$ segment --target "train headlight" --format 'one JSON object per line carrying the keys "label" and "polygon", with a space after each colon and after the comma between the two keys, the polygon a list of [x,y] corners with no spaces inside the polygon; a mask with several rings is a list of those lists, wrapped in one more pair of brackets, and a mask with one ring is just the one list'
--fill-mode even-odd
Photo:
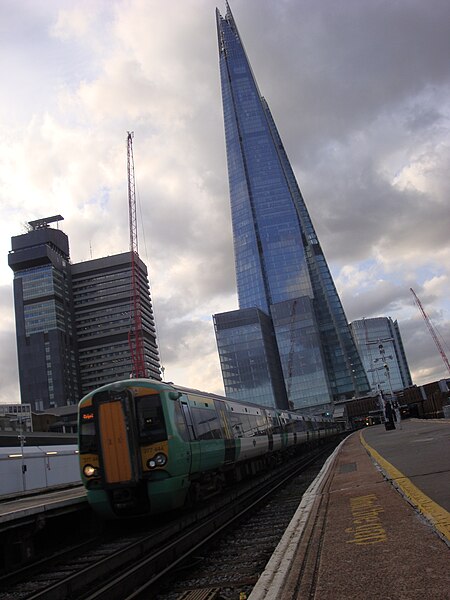
{"label": "train headlight", "polygon": [[155,456],[147,461],[147,467],[150,469],[154,469],[158,467],[163,467],[167,462],[167,456],[163,453],[157,453]]}
{"label": "train headlight", "polygon": [[89,478],[97,475],[98,473],[97,469],[93,466],[89,464],[88,464],[83,467],[83,474],[87,477]]}

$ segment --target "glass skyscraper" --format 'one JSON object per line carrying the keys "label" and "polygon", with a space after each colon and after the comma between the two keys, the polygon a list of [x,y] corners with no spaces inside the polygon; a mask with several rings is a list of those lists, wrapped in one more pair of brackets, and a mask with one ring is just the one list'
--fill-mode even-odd
{"label": "glass skyscraper", "polygon": [[365,394],[369,389],[368,381],[323,253],[280,137],[266,101],[261,97],[228,3],[225,18],[216,10],[222,93],[239,310],[213,315],[225,390],[227,395],[264,404],[316,412],[330,410],[334,401]]}
{"label": "glass skyscraper", "polygon": [[413,385],[411,376],[397,320],[393,321],[390,317],[377,317],[352,321],[350,326],[371,386],[372,390],[381,390],[389,395],[391,387],[394,392],[402,390]]}

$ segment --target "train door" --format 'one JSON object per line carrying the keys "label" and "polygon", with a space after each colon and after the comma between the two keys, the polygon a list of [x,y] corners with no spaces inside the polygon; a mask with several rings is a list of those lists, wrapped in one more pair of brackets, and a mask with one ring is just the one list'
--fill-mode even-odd
{"label": "train door", "polygon": [[137,462],[130,437],[132,429],[130,421],[133,417],[131,413],[131,395],[127,391],[118,393],[102,392],[95,395],[93,401],[97,411],[97,418],[100,446],[101,465],[106,485],[124,484],[136,481],[138,468]]}
{"label": "train door", "polygon": [[200,445],[196,438],[191,411],[186,397],[181,397],[180,401],[189,434],[190,444],[189,443],[190,454],[190,467],[189,472],[194,473],[199,472],[200,468],[201,458],[201,454]]}

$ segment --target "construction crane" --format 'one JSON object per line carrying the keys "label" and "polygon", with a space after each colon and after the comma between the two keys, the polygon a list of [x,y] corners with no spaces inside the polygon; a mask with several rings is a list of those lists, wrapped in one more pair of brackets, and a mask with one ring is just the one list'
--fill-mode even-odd
{"label": "construction crane", "polygon": [[132,141],[134,136],[134,132],[127,132],[127,162],[128,184],[129,225],[130,245],[131,271],[131,296],[130,300],[131,310],[131,320],[130,329],[128,337],[132,363],[132,378],[141,378],[147,376],[145,364],[140,292],[138,268],[137,263],[139,259],[138,248],[138,240],[136,206],[135,179],[133,148]]}
{"label": "construction crane", "polygon": [[426,323],[432,337],[438,349],[444,363],[450,374],[450,364],[448,359],[444,351],[435,331],[430,319],[425,311],[421,302],[417,296],[412,288],[409,289],[413,295],[415,301]]}

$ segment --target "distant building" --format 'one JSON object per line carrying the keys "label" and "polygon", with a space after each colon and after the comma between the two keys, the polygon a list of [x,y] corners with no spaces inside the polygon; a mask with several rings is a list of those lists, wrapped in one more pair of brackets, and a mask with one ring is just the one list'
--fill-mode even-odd
{"label": "distant building", "polygon": [[397,394],[397,399],[401,406],[405,408],[409,416],[421,418],[450,418],[450,377],[432,382],[419,386],[414,386],[406,388]]}
{"label": "distant building", "polygon": [[33,432],[33,423],[32,418],[31,405],[27,403],[22,404],[16,403],[14,404],[0,404],[0,431],[7,432],[16,432],[18,433]]}
{"label": "distant building", "polygon": [[52,433],[71,434],[75,435],[78,430],[78,405],[70,405],[68,406],[51,408],[43,412],[37,413],[33,413],[32,417],[33,421],[33,428],[34,432],[39,433],[49,432]]}
{"label": "distant building", "polygon": [[[129,252],[76,264],[70,264],[69,241],[66,234],[49,226],[64,218],[57,216],[30,222],[30,230],[26,233],[12,238],[12,249],[8,256],[8,263],[14,272],[14,296],[20,387],[22,400],[31,404],[33,412],[41,412],[50,408],[76,404],[85,393],[105,383],[130,376],[132,369],[131,357],[128,347],[128,333],[130,329],[131,263]],[[138,259],[139,286],[142,314],[145,361],[149,376],[160,379],[160,365],[146,265]]]}
{"label": "distant building", "polygon": [[222,94],[239,310],[214,315],[215,330],[225,390],[229,396],[270,406],[286,407],[315,414],[332,411],[333,403],[369,393],[369,385],[322,249],[278,131],[266,100],[261,96],[234,19],[228,4],[225,16],[216,11]]}
{"label": "distant building", "polygon": [[394,393],[412,385],[412,380],[399,328],[397,321],[393,321],[390,317],[377,317],[355,320],[350,324],[351,330],[369,380],[372,390],[381,390],[389,395],[391,386]]}

